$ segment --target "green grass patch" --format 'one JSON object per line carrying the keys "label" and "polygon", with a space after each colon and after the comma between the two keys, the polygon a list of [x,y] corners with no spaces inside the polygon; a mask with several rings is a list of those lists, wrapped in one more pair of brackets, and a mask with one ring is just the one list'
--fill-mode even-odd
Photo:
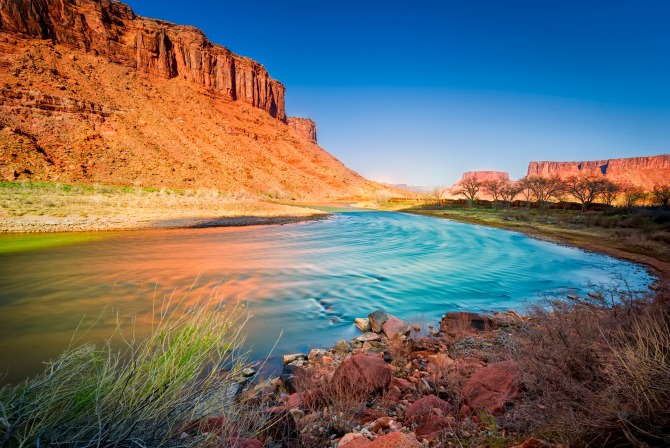
{"label": "green grass patch", "polygon": [[30,251],[34,251],[84,242],[98,240],[112,236],[108,234],[102,234],[78,233],[76,234],[56,234],[4,235],[0,235],[0,255],[5,255]]}

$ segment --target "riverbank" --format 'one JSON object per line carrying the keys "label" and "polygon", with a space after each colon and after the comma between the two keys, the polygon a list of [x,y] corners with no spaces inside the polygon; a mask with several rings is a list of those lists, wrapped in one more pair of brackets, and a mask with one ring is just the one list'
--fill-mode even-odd
{"label": "riverbank", "polygon": [[87,232],[95,231],[130,230],[153,228],[174,228],[259,225],[264,224],[284,224],[326,218],[328,213],[308,208],[260,201],[256,199],[224,194],[214,190],[185,190],[130,187],[89,186],[47,183],[13,182],[1,182],[0,187],[0,233]]}
{"label": "riverbank", "polygon": [[[658,446],[670,436],[669,392],[670,365],[667,352],[670,342],[666,291],[629,295],[629,291],[612,289],[541,304],[524,317],[512,312],[489,315],[461,312],[446,313],[439,323],[406,322],[381,310],[355,321],[362,333],[350,341],[340,340],[334,347],[284,355],[285,369],[280,377],[264,382],[245,392],[245,398],[281,417],[282,446],[355,448],[484,447],[562,448],[568,446]],[[200,423],[210,428],[213,422],[210,418]],[[608,304],[600,294],[614,300]]]}
{"label": "riverbank", "polygon": [[[659,446],[670,434],[667,410],[670,371],[667,293],[661,284],[642,292],[607,285],[585,290],[571,290],[521,316],[506,312],[490,315],[448,313],[441,319],[415,317],[394,310],[408,322],[389,317],[373,329],[372,315],[355,322],[365,331],[336,344],[319,340],[323,346],[306,353],[288,353],[280,377],[251,385],[222,407],[205,408],[192,405],[215,394],[208,393],[185,397],[171,389],[177,379],[186,387],[198,383],[201,372],[186,370],[180,362],[208,358],[199,351],[199,337],[205,342],[219,341],[219,331],[194,336],[190,330],[206,328],[199,322],[186,321],[184,331],[170,325],[178,333],[153,347],[148,378],[103,373],[110,387],[98,387],[99,352],[90,353],[91,375],[58,374],[31,409],[41,414],[19,420],[33,425],[38,442],[88,425],[89,437],[98,437],[100,420],[119,436],[140,440],[148,447],[160,444],[144,438],[156,421],[165,422],[159,434],[162,441],[187,446],[380,448],[465,446],[532,447],[614,445]],[[80,422],[66,415],[46,429],[36,423],[40,417],[61,416],[41,403],[51,403],[52,389],[72,394],[57,403],[81,402]],[[367,257],[372,252],[387,256],[381,248],[364,244],[365,263],[349,271],[366,273],[366,283],[397,293],[383,265],[378,273],[368,267],[382,265]],[[356,288],[363,301],[356,302],[351,291],[340,291],[349,311],[342,327],[350,337],[357,329],[350,323],[359,311],[368,312],[373,296],[358,284]],[[309,300],[291,312],[286,330],[300,329],[300,335],[317,334],[319,314],[300,314],[314,303]],[[417,233],[413,227],[394,238],[384,238],[393,251],[400,242],[424,255],[435,242]],[[234,379],[226,372],[210,376],[219,393],[227,395],[255,374],[241,365]],[[178,254],[190,253],[189,260],[162,261],[184,275],[184,267],[220,251],[209,241],[203,256],[180,247]],[[436,251],[436,259],[424,264],[418,281],[449,275],[438,262],[446,258],[443,251]],[[400,214],[378,214],[389,220],[409,220],[441,230],[448,228],[437,221]],[[380,231],[367,220],[352,228],[354,221],[335,218],[358,236],[369,230],[377,239]],[[477,268],[465,261],[470,273],[487,270],[495,253],[506,252],[493,244],[493,252],[484,257],[480,250],[475,257],[485,262]],[[115,415],[99,417],[97,403],[112,403],[110,409],[132,409],[120,422]],[[481,240],[485,229],[468,227],[476,232],[473,240],[466,239],[464,228],[457,237],[468,249]],[[147,403],[167,414],[135,421]],[[273,285],[283,277],[300,284],[296,271],[273,271]],[[414,291],[402,301],[417,302],[426,294],[436,295],[449,288],[441,287],[427,293]],[[314,261],[331,276],[342,268],[330,268],[322,251]],[[339,228],[322,236],[335,248],[351,247],[332,238],[343,231]],[[323,290],[334,291],[342,285],[353,283],[351,277],[338,277]],[[337,307],[324,300],[320,305],[338,323]],[[257,327],[250,326],[265,338],[274,337],[266,324]],[[449,296],[435,302],[434,311],[447,311]],[[527,282],[541,277],[536,268],[518,281]],[[497,235],[490,243],[502,238],[526,239],[503,232],[489,232]],[[316,226],[291,226],[269,230],[313,230]],[[55,303],[68,303],[80,313],[84,310],[69,297]],[[268,296],[285,306],[285,298],[278,294],[280,287]],[[451,275],[461,286],[474,275]],[[29,267],[42,273],[48,264],[38,265],[36,256]],[[515,269],[533,253],[526,253],[510,265]],[[253,282],[249,291],[265,290],[263,283]],[[233,379],[236,383],[220,386],[218,378]],[[85,277],[82,266],[76,267],[76,279]],[[81,362],[73,357],[69,367],[79,369]],[[36,387],[42,387],[44,376],[34,379]],[[11,399],[22,400],[21,387]],[[170,393],[156,393],[156,383]],[[217,311],[222,303],[218,298],[212,303]],[[489,293],[496,282],[482,286]],[[137,383],[126,388],[125,377]],[[82,378],[82,384],[61,383]],[[15,305],[6,316],[14,316],[18,309]],[[152,360],[176,364],[167,367]],[[139,406],[138,414],[126,403]],[[557,277],[557,270],[550,270],[551,279]],[[378,306],[392,306],[389,300]],[[29,324],[40,327],[38,319]]]}

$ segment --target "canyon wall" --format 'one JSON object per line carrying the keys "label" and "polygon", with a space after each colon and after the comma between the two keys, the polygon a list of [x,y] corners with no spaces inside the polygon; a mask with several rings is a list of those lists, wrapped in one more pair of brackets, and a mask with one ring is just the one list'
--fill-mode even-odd
{"label": "canyon wall", "polygon": [[308,118],[288,117],[287,120],[288,125],[295,130],[307,140],[311,142],[316,144],[317,142],[316,123],[312,120]]}
{"label": "canyon wall", "polygon": [[530,162],[527,175],[552,176],[558,176],[564,178],[574,175],[595,174],[606,178],[615,182],[628,183],[639,186],[649,191],[655,186],[670,183],[670,154],[652,156],[614,159],[595,161],[554,162],[548,161]]}
{"label": "canyon wall", "polygon": [[473,178],[480,182],[484,182],[494,180],[509,180],[509,175],[507,172],[493,171],[472,171],[470,172],[465,172],[462,177],[461,182],[466,179]]}
{"label": "canyon wall", "polygon": [[21,180],[199,190],[216,190],[225,198],[254,197],[309,201],[354,200],[373,197],[376,191],[387,188],[363,178],[314,143],[317,128],[311,120],[294,118],[288,125],[283,108],[283,86],[269,78],[261,65],[209,43],[198,30],[135,16],[129,8],[120,3],[101,0],[0,0],[0,180]]}
{"label": "canyon wall", "polygon": [[153,76],[166,79],[181,78],[196,84],[215,94],[234,100],[242,101],[263,110],[281,121],[286,121],[284,98],[285,88],[280,82],[272,79],[262,65],[248,58],[237,55],[226,48],[211,43],[201,31],[193,27],[176,25],[163,21],[139,17],[126,4],[105,0],[1,0],[0,5],[0,31],[24,38],[48,39],[56,43],[80,49],[93,54],[106,57],[109,61],[131,67]]}

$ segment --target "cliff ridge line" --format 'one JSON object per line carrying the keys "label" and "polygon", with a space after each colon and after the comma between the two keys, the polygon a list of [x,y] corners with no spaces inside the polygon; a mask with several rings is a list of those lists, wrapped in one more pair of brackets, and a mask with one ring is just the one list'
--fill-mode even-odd
{"label": "cliff ridge line", "polygon": [[176,25],[166,21],[141,17],[135,14],[129,6],[120,2],[105,0],[3,0],[0,4],[0,31],[14,35],[18,38],[43,39],[105,57],[111,62],[121,64],[159,78],[168,79],[180,77],[198,85],[214,93],[235,101],[242,101],[265,111],[282,122],[286,122],[285,104],[284,100],[285,88],[280,82],[271,78],[267,70],[259,63],[249,58],[237,55],[224,47],[210,42],[202,31],[192,26]]}

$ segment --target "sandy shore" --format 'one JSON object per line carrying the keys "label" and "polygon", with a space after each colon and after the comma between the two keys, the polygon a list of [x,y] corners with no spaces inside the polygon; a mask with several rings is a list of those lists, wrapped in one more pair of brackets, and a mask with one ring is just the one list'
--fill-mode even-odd
{"label": "sandy shore", "polygon": [[184,192],[146,191],[139,189],[124,191],[104,187],[84,190],[80,188],[64,191],[58,187],[48,185],[37,187],[30,186],[0,189],[0,233],[78,232],[145,229],[150,228],[188,228],[226,226],[242,226],[268,224],[282,224],[322,219],[329,215],[324,212],[309,208],[266,202],[255,199],[238,199],[227,197],[212,191],[188,191]]}
{"label": "sandy shore", "polygon": [[324,219],[329,215],[315,210],[313,214],[303,215],[292,215],[288,209],[286,215],[268,216],[231,216],[191,217],[175,218],[171,216],[160,220],[143,219],[136,217],[103,217],[93,216],[84,218],[70,217],[59,218],[35,216],[24,216],[16,218],[0,218],[0,233],[32,233],[55,232],[79,232],[98,231],[131,230],[154,228],[192,228],[245,226],[260,225],[285,224]]}

